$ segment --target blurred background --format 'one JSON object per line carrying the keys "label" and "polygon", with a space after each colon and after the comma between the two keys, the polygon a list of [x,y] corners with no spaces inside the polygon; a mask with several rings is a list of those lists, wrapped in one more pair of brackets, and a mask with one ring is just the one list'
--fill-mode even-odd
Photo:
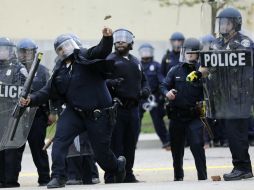
{"label": "blurred background", "polygon": [[[134,49],[132,53],[138,57],[137,50],[141,43],[146,42],[150,42],[155,48],[155,60],[160,62],[164,53],[169,46],[168,40],[171,34],[176,31],[180,31],[187,37],[200,37],[211,32],[212,28],[212,16],[216,11],[228,6],[234,6],[240,9],[243,15],[244,26],[250,33],[254,31],[254,0],[70,0],[0,0],[0,25],[1,27],[0,36],[6,36],[16,41],[22,38],[32,38],[38,43],[39,49],[45,53],[43,64],[52,69],[56,55],[53,48],[53,44],[54,40],[59,34],[72,32],[78,34],[87,48],[98,43],[102,35],[100,30],[105,26],[109,26],[114,30],[120,28],[126,28],[133,32],[135,36],[135,40]],[[111,15],[112,19],[104,20],[106,15]]]}

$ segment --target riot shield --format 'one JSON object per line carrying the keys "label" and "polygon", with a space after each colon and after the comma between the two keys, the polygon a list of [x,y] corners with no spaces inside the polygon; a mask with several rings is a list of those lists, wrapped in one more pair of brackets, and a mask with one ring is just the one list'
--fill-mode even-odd
{"label": "riot shield", "polygon": [[33,121],[34,115],[35,117],[36,108],[27,108],[20,119],[15,135],[11,138],[12,133],[13,129],[7,126],[12,122],[12,113],[18,101],[19,96],[22,90],[22,87],[25,81],[24,71],[21,65],[17,64],[2,64],[0,67],[0,105],[1,109],[0,114],[0,150],[12,148],[17,148],[23,146],[26,141]]}
{"label": "riot shield", "polygon": [[202,67],[206,67],[209,73],[208,77],[204,81],[204,94],[206,102],[207,108],[206,110],[208,118],[225,119],[248,118],[250,116],[253,97],[253,52],[249,50],[218,50],[214,51],[208,51],[200,53],[201,63]]}
{"label": "riot shield", "polygon": [[67,157],[72,157],[84,155],[92,155],[93,153],[93,152],[89,139],[87,135],[87,132],[84,132],[82,133],[74,139],[74,141],[69,148],[68,154]]}

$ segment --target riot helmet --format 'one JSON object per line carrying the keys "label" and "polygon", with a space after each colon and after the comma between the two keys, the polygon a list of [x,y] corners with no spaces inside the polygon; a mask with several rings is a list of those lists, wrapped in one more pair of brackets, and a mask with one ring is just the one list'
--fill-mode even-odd
{"label": "riot helmet", "polygon": [[240,31],[241,30],[242,22],[242,18],[241,14],[237,9],[233,8],[225,8],[220,12],[216,18],[215,29],[215,33],[222,35],[224,37],[226,37],[230,35],[231,33]]}
{"label": "riot helmet", "polygon": [[15,45],[10,39],[5,37],[1,37],[0,40],[0,61],[8,61],[12,59],[14,57],[15,53],[16,46]]}
{"label": "riot helmet", "polygon": [[169,40],[170,40],[170,45],[171,45],[173,50],[179,52],[182,45],[185,39],[184,35],[182,33],[178,32],[174,32],[171,36]]}
{"label": "riot helmet", "polygon": [[197,62],[200,49],[201,49],[201,46],[199,40],[195,38],[190,38],[186,39],[181,49],[179,61],[183,63],[193,64]]}
{"label": "riot helmet", "polygon": [[27,66],[31,66],[34,60],[36,52],[37,52],[38,47],[34,41],[30,39],[26,38],[21,40],[17,43],[17,53],[18,59],[23,65]]}
{"label": "riot helmet", "polygon": [[72,55],[74,51],[74,49],[80,49],[76,42],[75,43],[74,39],[69,35],[64,34],[57,37],[54,43],[54,47],[57,54],[59,56],[60,60],[64,60]]}

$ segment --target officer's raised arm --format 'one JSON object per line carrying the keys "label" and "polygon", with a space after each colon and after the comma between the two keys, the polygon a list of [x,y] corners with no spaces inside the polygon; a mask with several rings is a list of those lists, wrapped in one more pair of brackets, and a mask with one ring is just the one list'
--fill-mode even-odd
{"label": "officer's raised arm", "polygon": [[98,45],[91,48],[87,50],[86,54],[86,58],[89,59],[104,59],[111,53],[113,45],[113,41],[112,30],[110,28],[104,27],[102,31],[103,37]]}

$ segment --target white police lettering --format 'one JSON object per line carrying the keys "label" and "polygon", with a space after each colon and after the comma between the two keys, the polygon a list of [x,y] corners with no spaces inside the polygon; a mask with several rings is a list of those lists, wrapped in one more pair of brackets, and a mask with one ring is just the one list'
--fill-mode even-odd
{"label": "white police lettering", "polygon": [[246,53],[242,52],[235,53],[233,52],[231,53],[220,53],[204,54],[204,64],[207,68],[207,66],[215,67],[220,66],[218,67],[232,66],[230,67],[241,66],[246,66]]}
{"label": "white police lettering", "polygon": [[18,97],[21,92],[23,87],[21,86],[7,85],[1,84],[0,87],[0,98],[18,98]]}

